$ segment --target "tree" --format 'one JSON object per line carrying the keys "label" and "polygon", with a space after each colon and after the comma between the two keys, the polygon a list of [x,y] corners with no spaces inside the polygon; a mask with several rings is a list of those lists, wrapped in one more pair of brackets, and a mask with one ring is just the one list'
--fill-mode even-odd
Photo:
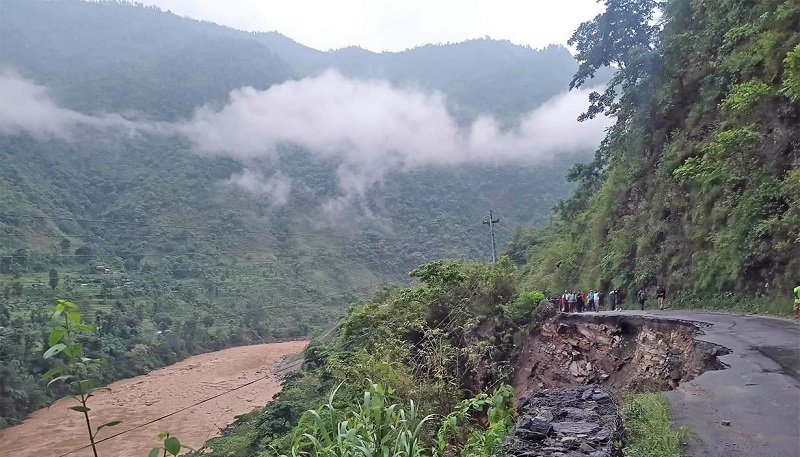
{"label": "tree", "polygon": [[568,44],[575,47],[577,52],[575,58],[581,63],[570,84],[570,89],[581,87],[587,81],[593,78],[596,72],[603,67],[615,67],[617,71],[608,84],[605,93],[593,92],[590,96],[590,107],[578,120],[592,119],[598,114],[614,115],[618,108],[616,87],[622,86],[624,94],[632,93],[625,89],[633,88],[642,78],[653,74],[659,60],[655,49],[655,45],[659,27],[653,24],[655,11],[659,3],[655,0],[605,0],[606,11],[590,21],[582,23],[570,38]]}
{"label": "tree", "polygon": [[75,250],[75,255],[80,256],[80,257],[83,261],[87,261],[90,260],[93,254],[93,250],[88,246],[87,245],[83,245]]}
{"label": "tree", "polygon": [[70,250],[70,247],[71,243],[69,239],[65,238],[63,239],[62,239],[60,243],[61,253],[64,254],[68,254]]}
{"label": "tree", "polygon": [[57,287],[59,283],[59,278],[57,270],[53,267],[49,272],[49,284],[52,289],[58,288]]}
{"label": "tree", "polygon": [[12,268],[13,258],[9,256],[8,257],[4,257],[0,258],[0,274],[9,274],[12,272]]}

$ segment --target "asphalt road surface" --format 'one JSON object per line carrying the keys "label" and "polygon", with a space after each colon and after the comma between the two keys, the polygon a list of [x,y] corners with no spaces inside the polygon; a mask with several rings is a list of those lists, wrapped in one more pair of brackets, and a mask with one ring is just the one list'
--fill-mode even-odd
{"label": "asphalt road surface", "polygon": [[667,393],[676,424],[689,426],[694,433],[685,450],[685,457],[800,457],[800,325],[788,320],[755,316],[666,310],[668,311],[626,311],[619,314],[641,314],[711,324],[702,328],[703,334],[698,339],[729,348],[731,353],[719,358],[729,367],[724,370],[707,372]]}

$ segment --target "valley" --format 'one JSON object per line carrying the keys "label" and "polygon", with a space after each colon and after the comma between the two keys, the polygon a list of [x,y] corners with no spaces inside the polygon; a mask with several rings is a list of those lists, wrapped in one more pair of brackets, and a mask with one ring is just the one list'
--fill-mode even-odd
{"label": "valley", "polygon": [[[362,37],[343,49],[316,50],[267,27],[298,4],[261,2],[196,0],[0,1],[0,448],[19,456],[388,457],[662,457],[791,455],[797,446],[800,333],[800,288],[800,4],[795,0],[616,0],[476,5],[367,4],[309,9],[289,22],[323,38]],[[373,47],[376,38],[411,38],[413,46],[389,51]],[[613,311],[585,312],[585,297],[604,297]],[[477,32],[494,24],[513,42]]]}
{"label": "valley", "polygon": [[[280,389],[281,372],[277,372],[276,362],[285,357],[298,354],[307,345],[307,341],[241,346],[196,356],[150,373],[110,384],[107,390],[97,391],[92,406],[99,412],[94,419],[104,423],[114,420],[123,422],[98,434],[98,451],[109,457],[127,457],[133,455],[147,455],[151,448],[158,445],[157,435],[168,430],[180,437],[182,443],[197,450],[210,438],[234,421],[235,416],[247,413],[270,400]],[[81,418],[68,409],[75,401],[66,397],[45,409],[34,412],[22,425],[0,431],[0,445],[5,453],[21,457],[48,456],[92,456],[92,451],[85,446],[85,437],[79,431],[83,426]],[[169,416],[156,422],[148,423],[164,416]]]}

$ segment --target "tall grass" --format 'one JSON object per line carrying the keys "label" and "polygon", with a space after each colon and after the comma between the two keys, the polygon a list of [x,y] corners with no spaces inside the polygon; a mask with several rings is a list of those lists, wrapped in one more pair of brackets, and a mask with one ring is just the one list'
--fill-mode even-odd
{"label": "tall grass", "polygon": [[[751,297],[741,296],[731,293],[711,295],[703,295],[691,293],[684,293],[675,297],[668,297],[665,303],[666,307],[672,309],[697,310],[731,313],[766,315],[784,317],[793,316],[793,297],[780,298],[770,297]],[[634,303],[630,297],[623,305],[623,309],[630,310],[639,310],[639,303]],[[645,310],[653,310],[659,308],[656,298],[646,300]]]}
{"label": "tall grass", "polygon": [[789,316],[793,314],[793,300],[791,296],[781,299],[773,297],[749,297],[741,296],[731,293],[708,296],[701,296],[693,294],[684,294],[666,302],[666,306],[675,309],[698,309],[723,312],[753,314],[758,314],[778,316]]}
{"label": "tall grass", "polygon": [[627,442],[623,452],[624,457],[681,457],[681,445],[686,439],[691,431],[686,427],[680,427],[677,431],[673,430],[669,407],[663,394],[659,392],[651,393],[632,394],[623,400],[624,405],[622,413]]}
{"label": "tall grass", "polygon": [[325,457],[420,457],[431,454],[431,449],[426,448],[422,439],[423,426],[434,416],[420,417],[418,406],[412,400],[404,407],[390,401],[392,389],[373,383],[370,389],[364,392],[363,400],[358,409],[339,410],[333,404],[338,388],[331,393],[327,404],[316,410],[309,410],[303,418],[299,426],[300,433],[295,440],[292,449],[292,457],[308,456]]}

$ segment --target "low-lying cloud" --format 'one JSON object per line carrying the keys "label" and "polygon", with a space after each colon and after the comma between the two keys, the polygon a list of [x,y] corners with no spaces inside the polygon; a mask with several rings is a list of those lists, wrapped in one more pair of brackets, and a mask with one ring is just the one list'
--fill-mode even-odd
{"label": "low-lying cloud", "polygon": [[61,107],[53,100],[47,88],[21,77],[13,72],[5,71],[0,74],[0,133],[15,133],[26,132],[38,138],[55,137],[70,140],[75,128],[79,126],[86,126],[101,129],[121,129],[129,133],[139,130],[154,128],[153,124],[136,123],[117,114],[109,113],[90,115]]}
{"label": "low-lying cloud", "polygon": [[187,138],[197,152],[223,155],[246,159],[274,157],[282,145],[291,144],[303,147],[323,158],[338,161],[338,187],[345,200],[361,196],[389,172],[428,166],[454,166],[471,163],[504,164],[531,164],[558,154],[595,149],[603,138],[607,120],[579,123],[575,119],[586,106],[589,90],[572,91],[556,97],[521,118],[516,128],[504,131],[492,117],[482,116],[466,127],[459,125],[448,111],[444,95],[412,88],[396,87],[385,81],[350,79],[331,69],[318,76],[284,83],[262,91],[244,87],[231,92],[228,104],[219,110],[208,107],[199,108],[191,119],[177,126],[177,130]]}
{"label": "low-lying cloud", "polygon": [[[537,109],[522,116],[514,129],[502,129],[491,116],[480,116],[468,126],[460,125],[448,111],[445,97],[440,93],[393,85],[386,81],[347,78],[333,69],[316,76],[283,83],[262,91],[247,87],[232,91],[227,104],[220,109],[205,106],[198,108],[190,119],[174,124],[134,121],[115,114],[90,115],[61,107],[54,101],[45,87],[8,72],[0,74],[0,131],[7,133],[27,132],[40,137],[53,136],[69,139],[74,127],[83,126],[104,129],[157,132],[184,136],[197,153],[229,156],[243,160],[276,163],[278,150],[285,145],[301,146],[322,159],[338,162],[337,174],[339,194],[324,206],[330,212],[338,212],[360,198],[389,173],[428,166],[456,166],[464,164],[510,164],[529,165],[565,153],[593,150],[600,143],[611,120],[604,118],[582,123],[576,121],[578,114],[585,108],[590,90],[575,90],[555,97]],[[288,202],[292,180],[278,170],[269,176],[245,168],[227,181],[228,185],[266,196],[277,206]]]}
{"label": "low-lying cloud", "polygon": [[234,173],[229,179],[226,184],[232,187],[244,190],[251,193],[268,197],[272,204],[276,206],[282,206],[288,202],[292,185],[292,180],[280,171],[275,172],[271,177],[265,177],[263,173],[245,168],[241,173]]}

